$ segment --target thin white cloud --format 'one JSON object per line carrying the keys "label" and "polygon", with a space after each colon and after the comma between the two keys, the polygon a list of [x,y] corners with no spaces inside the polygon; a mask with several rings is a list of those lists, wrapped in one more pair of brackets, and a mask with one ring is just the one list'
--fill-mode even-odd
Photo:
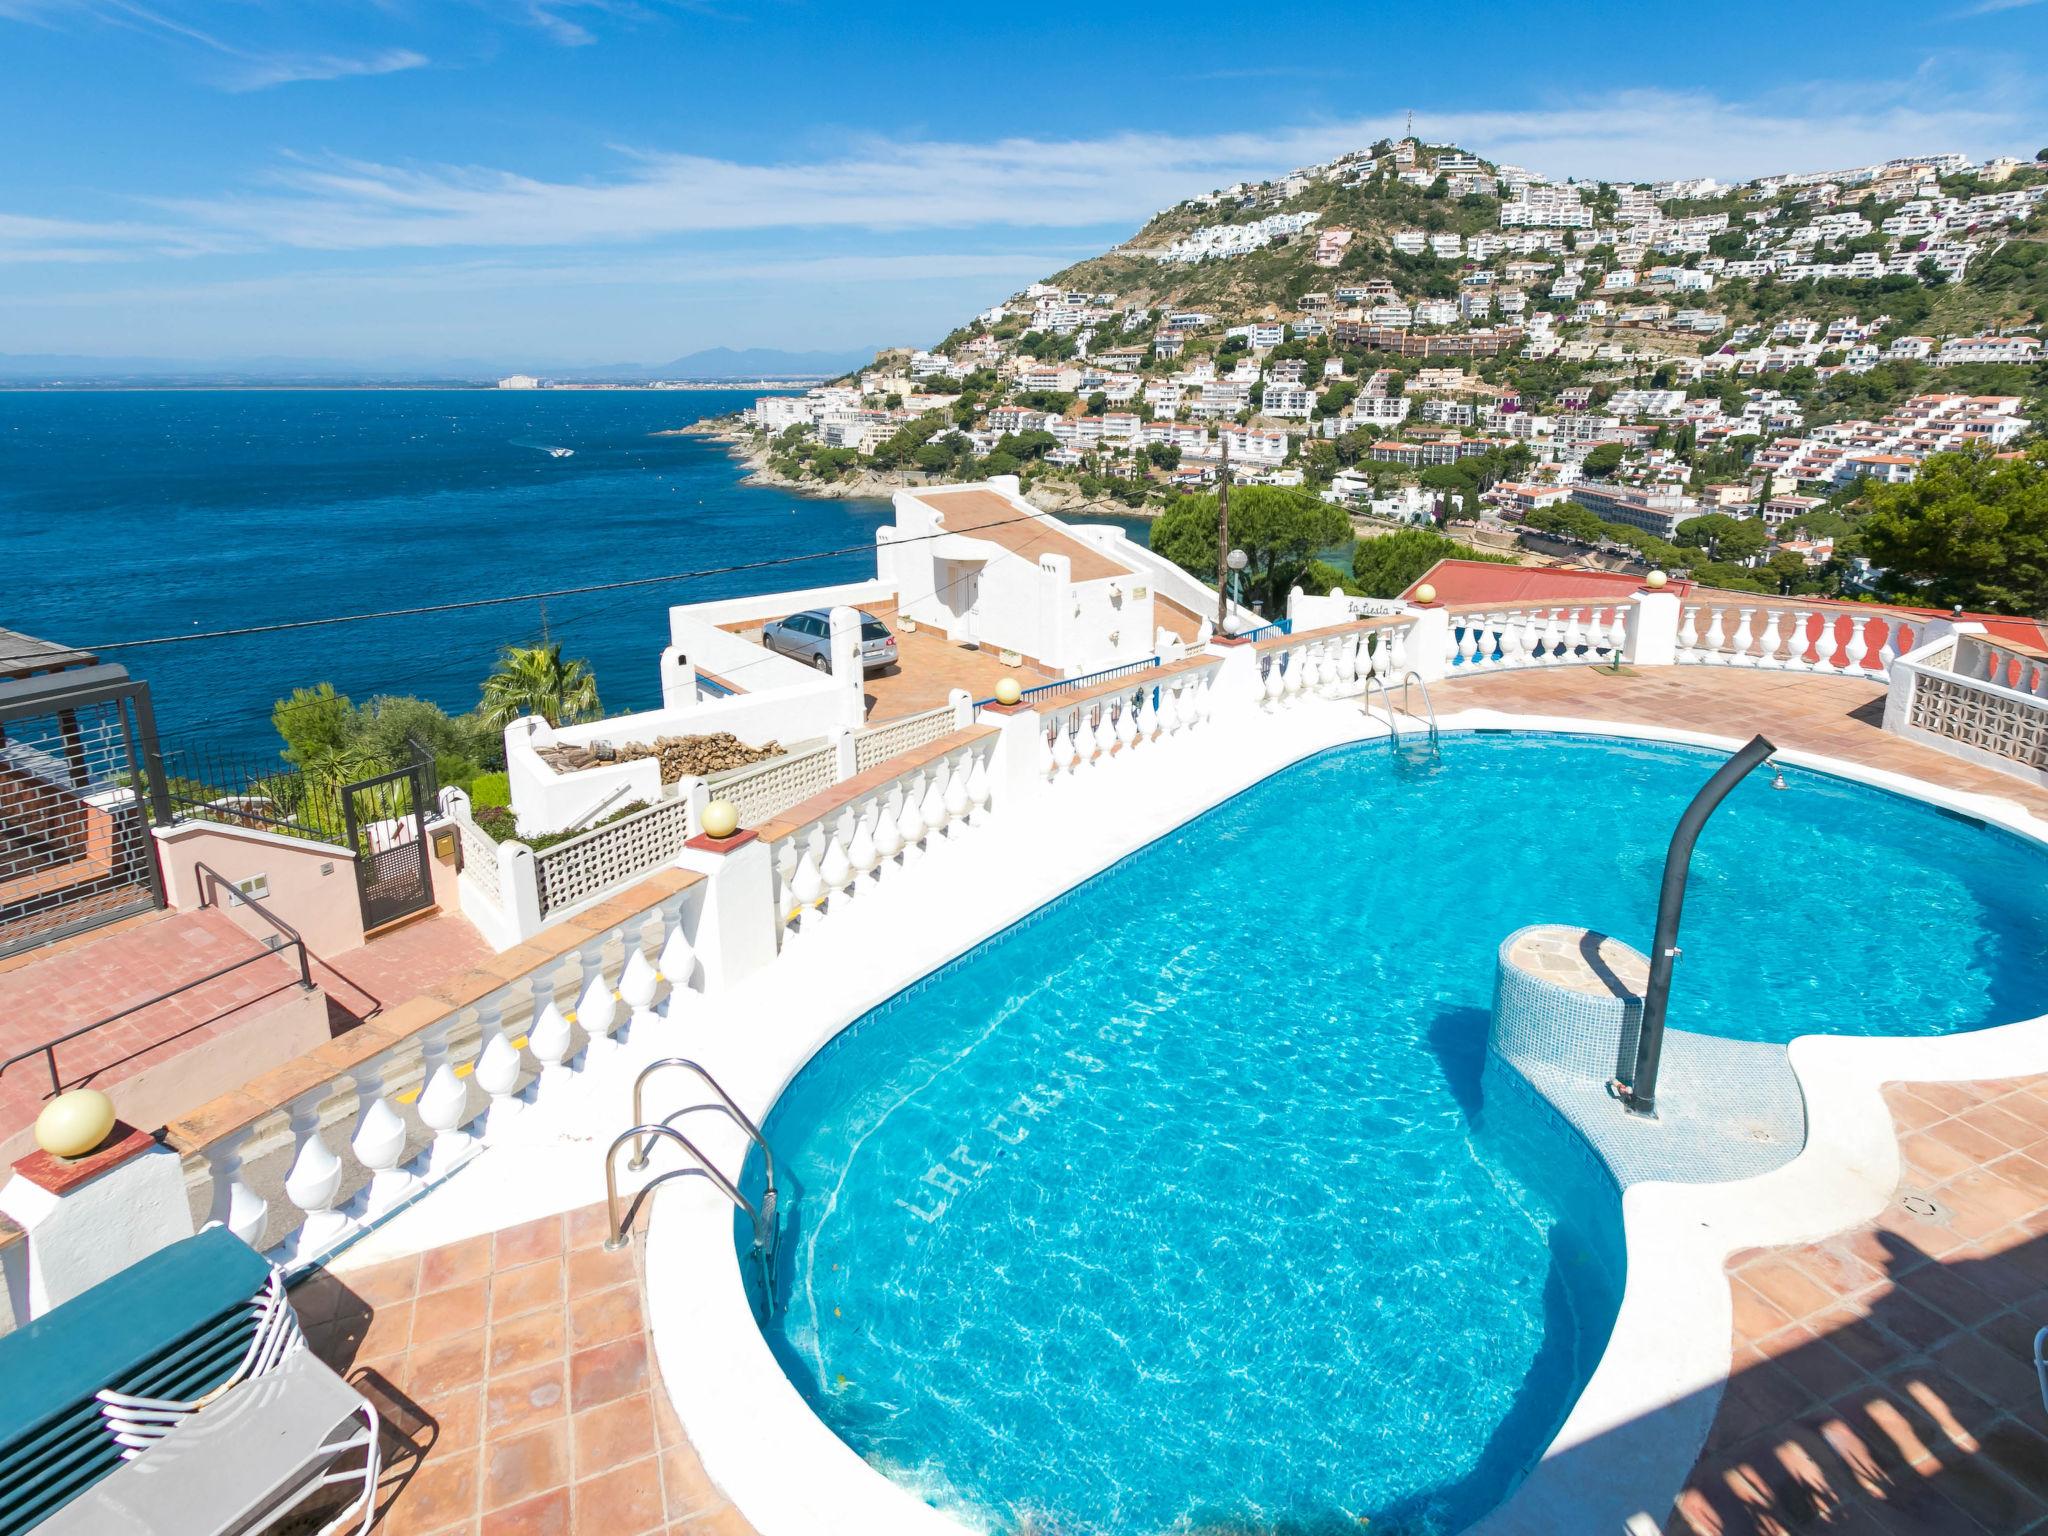
{"label": "thin white cloud", "polygon": [[1057,246],[1010,251],[699,258],[682,256],[625,261],[568,262],[506,259],[440,262],[374,269],[317,269],[208,281],[140,284],[117,288],[92,287],[69,292],[31,294],[0,289],[0,310],[133,304],[226,305],[261,299],[344,299],[391,295],[535,290],[554,293],[567,288],[689,289],[698,287],[856,285],[920,284],[952,280],[1030,280],[1093,253],[1090,246]]}
{"label": "thin white cloud", "polygon": [[236,92],[257,91],[292,83],[389,74],[425,66],[430,61],[412,48],[384,47],[362,55],[267,48],[233,41],[180,16],[172,6],[143,4],[140,0],[0,0],[0,20],[23,22],[53,28],[64,22],[92,22],[190,46],[218,61],[210,71],[222,88]]}
{"label": "thin white cloud", "polygon": [[[1328,158],[1402,129],[1393,113],[1258,132],[1187,135],[1132,133],[1060,140],[1014,138],[985,143],[867,138],[830,157],[760,164],[663,150],[620,150],[609,172],[578,181],[544,179],[504,168],[439,164],[391,165],[333,157],[284,159],[245,189],[186,199],[139,199],[151,213],[145,224],[92,226],[89,238],[0,233],[0,249],[44,250],[52,262],[126,247],[138,253],[281,250],[336,252],[674,249],[739,232],[857,230],[877,233],[1003,227],[1069,230],[1132,227],[1152,211],[1207,189]],[[1829,169],[1920,151],[2031,152],[2037,114],[2031,85],[1976,82],[1968,91],[1938,81],[1933,67],[1909,82],[1807,87],[1794,102],[1728,102],[1704,93],[1624,92],[1562,108],[1418,114],[1417,132],[1558,175],[1620,179],[1708,173],[1732,179],[1772,171]]]}
{"label": "thin white cloud", "polygon": [[240,91],[255,91],[289,83],[390,74],[425,67],[431,62],[426,56],[409,49],[395,48],[356,58],[332,55],[249,55],[243,68],[229,79],[230,88]]}
{"label": "thin white cloud", "polygon": [[[1257,133],[1178,135],[1127,133],[1092,139],[961,142],[870,139],[833,158],[760,164],[666,151],[623,152],[613,173],[580,181],[546,180],[495,167],[381,164],[342,159],[287,161],[257,191],[160,203],[161,214],[200,230],[288,247],[331,250],[604,245],[744,230],[850,228],[882,231],[983,226],[1080,227],[1129,224],[1194,192],[1322,159],[1401,129],[1401,118],[1389,114]],[[1726,102],[1702,93],[1626,92],[1567,108],[1423,114],[1418,132],[1556,173],[1614,179],[1712,173],[1726,177],[1857,164],[1898,154],[1954,149],[1982,155],[2014,147],[2029,128],[2026,110],[1994,91],[1924,102],[1906,85],[1889,92],[1867,84],[1852,92],[1819,87],[1804,93],[1802,108]]]}

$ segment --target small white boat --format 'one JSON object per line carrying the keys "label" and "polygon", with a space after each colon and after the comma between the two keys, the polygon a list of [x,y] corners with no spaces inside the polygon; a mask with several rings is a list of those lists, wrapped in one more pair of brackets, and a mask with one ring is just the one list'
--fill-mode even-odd
{"label": "small white boat", "polygon": [[551,457],[559,459],[573,456],[574,450],[566,447],[555,447],[548,450]]}

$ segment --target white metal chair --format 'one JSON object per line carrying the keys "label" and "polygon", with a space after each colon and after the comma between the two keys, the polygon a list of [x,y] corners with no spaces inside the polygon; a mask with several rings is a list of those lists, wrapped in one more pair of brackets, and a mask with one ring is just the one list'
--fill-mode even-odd
{"label": "white metal chair", "polygon": [[134,1460],[194,1414],[215,1402],[241,1383],[274,1372],[289,1354],[306,1346],[280,1270],[273,1268],[263,1290],[252,1299],[252,1337],[243,1358],[227,1378],[196,1400],[180,1400],[146,1397],[101,1389],[96,1395],[106,1430],[121,1448],[123,1460]]}

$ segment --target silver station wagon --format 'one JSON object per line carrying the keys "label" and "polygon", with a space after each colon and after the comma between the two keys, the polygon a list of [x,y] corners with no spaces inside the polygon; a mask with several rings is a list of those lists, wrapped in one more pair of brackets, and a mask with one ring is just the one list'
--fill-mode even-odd
{"label": "silver station wagon", "polygon": [[[800,661],[806,661],[822,672],[831,670],[829,610],[813,608],[764,625],[763,644],[767,649]],[[880,620],[860,610],[860,653],[864,673],[877,671],[896,663],[898,656],[897,639]]]}

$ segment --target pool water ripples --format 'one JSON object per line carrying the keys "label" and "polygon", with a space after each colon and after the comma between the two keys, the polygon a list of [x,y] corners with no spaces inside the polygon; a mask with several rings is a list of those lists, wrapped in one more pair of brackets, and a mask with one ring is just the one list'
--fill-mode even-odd
{"label": "pool water ripples", "polygon": [[[1448,1536],[1496,1505],[1542,1454],[1598,1360],[1618,1305],[1622,1273],[1617,1192],[1544,1109],[1481,1089],[1496,946],[1529,921],[1576,921],[1645,943],[1665,844],[1682,807],[1716,762],[1712,754],[1593,738],[1490,734],[1446,737],[1440,762],[1419,768],[1374,745],[1332,751],[1273,777],[1134,855],[844,1031],[790,1084],[765,1125],[787,1187],[784,1296],[769,1342],[816,1412],[870,1462],[975,1525],[1015,1533],[1372,1532]],[[1700,839],[1672,1023],[1777,1042],[1817,1030],[1919,1034],[2034,1014],[2048,995],[2048,922],[2039,913],[2043,855],[2018,839],[1880,792],[1788,768],[1788,792],[1745,783]]]}

